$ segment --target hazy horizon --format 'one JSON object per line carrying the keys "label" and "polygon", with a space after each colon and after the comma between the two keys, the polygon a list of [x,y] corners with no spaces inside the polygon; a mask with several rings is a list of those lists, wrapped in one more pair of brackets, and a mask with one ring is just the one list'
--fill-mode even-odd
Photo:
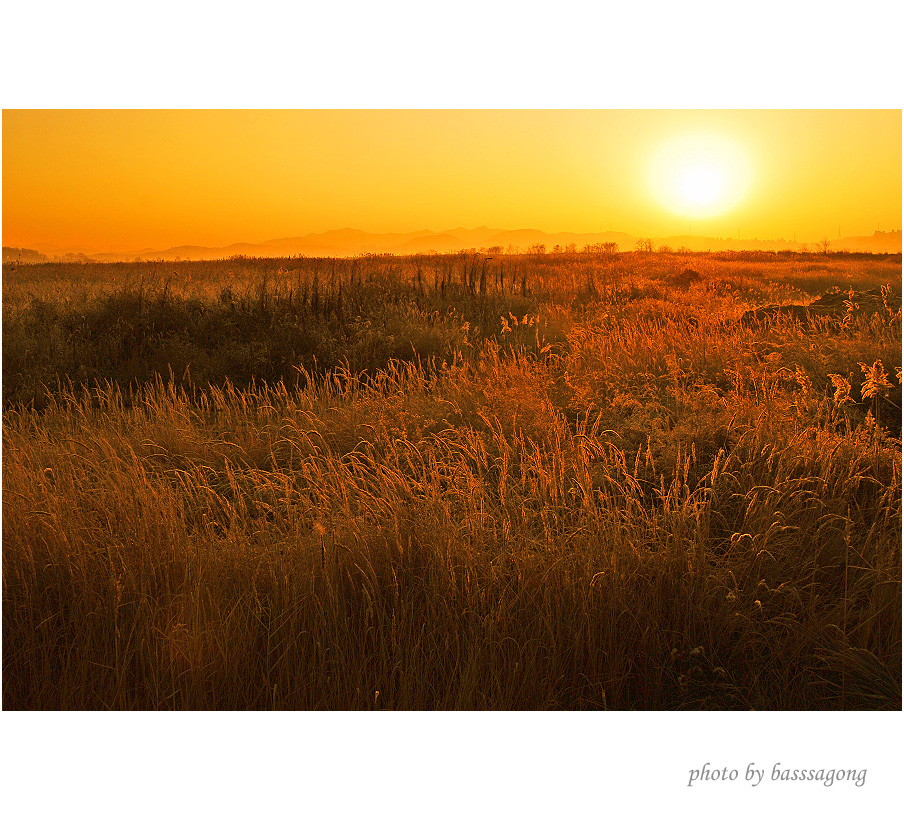
{"label": "hazy horizon", "polygon": [[[617,229],[579,233],[572,231],[545,232],[535,228],[497,228],[481,225],[473,228],[460,227],[443,230],[391,231],[384,233],[370,233],[354,227],[335,228],[317,233],[298,234],[291,237],[277,237],[251,242],[239,240],[222,245],[203,245],[192,241],[166,247],[129,247],[77,245],[60,245],[45,241],[20,246],[3,241],[4,249],[30,250],[51,257],[80,254],[92,257],[114,256],[135,257],[172,253],[181,249],[259,256],[267,253],[272,247],[272,256],[293,255],[332,250],[336,256],[379,251],[394,253],[452,252],[462,250],[501,247],[503,251],[526,252],[530,246],[548,239],[547,251],[562,250],[570,243],[580,252],[588,244],[621,238],[619,251],[632,250],[635,239],[651,239],[655,245],[662,243],[673,250],[682,249],[695,251],[752,249],[759,245],[772,250],[818,246],[825,238],[830,241],[830,250],[869,251],[880,253],[895,252],[893,238],[896,233],[899,246],[901,229],[880,230],[858,236],[832,236],[827,232],[820,237],[730,237],[683,234],[647,237],[628,231]],[[519,246],[509,240],[513,234],[537,234],[534,242],[526,241]],[[474,233],[473,241],[466,236],[454,246],[448,241],[449,236]],[[849,248],[851,239],[860,240]],[[481,240],[481,231],[490,234]]]}
{"label": "hazy horizon", "polygon": [[[637,240],[652,240],[654,249],[693,251],[794,250],[814,250],[822,247],[822,242],[828,239],[830,251],[893,253],[901,251],[901,230],[878,231],[862,236],[831,236],[824,234],[820,239],[801,237],[726,237],[685,234],[645,237],[616,229],[589,233],[565,232],[547,233],[533,228],[505,229],[478,226],[474,228],[460,227],[437,231],[427,229],[403,232],[371,233],[352,227],[332,229],[324,232],[266,239],[258,242],[238,241],[216,246],[187,243],[165,248],[135,247],[62,246],[51,243],[35,243],[29,246],[3,245],[5,260],[16,258],[16,251],[38,254],[51,260],[82,256],[99,261],[129,261],[168,258],[186,261],[244,256],[351,256],[363,253],[392,253],[397,255],[460,252],[474,249],[510,253],[525,253],[542,244],[547,252],[583,251],[606,242],[616,242],[619,251],[635,250]],[[22,257],[22,261],[36,261]]]}

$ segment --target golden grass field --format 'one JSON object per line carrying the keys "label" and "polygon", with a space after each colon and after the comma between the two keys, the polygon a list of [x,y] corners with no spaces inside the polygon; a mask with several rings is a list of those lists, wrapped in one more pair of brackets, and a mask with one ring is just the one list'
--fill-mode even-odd
{"label": "golden grass field", "polygon": [[[901,709],[901,256],[626,253],[499,256],[472,255],[3,266],[3,705],[4,709],[669,709]],[[807,304],[835,288],[849,295],[839,322],[808,326],[788,316],[752,326],[740,317],[761,305]],[[875,310],[864,310],[856,294],[872,290],[883,294]]]}

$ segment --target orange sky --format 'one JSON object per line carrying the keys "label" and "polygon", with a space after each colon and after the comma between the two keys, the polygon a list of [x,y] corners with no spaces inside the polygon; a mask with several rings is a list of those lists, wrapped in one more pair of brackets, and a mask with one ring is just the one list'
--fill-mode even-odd
{"label": "orange sky", "polygon": [[381,232],[480,226],[586,232],[614,229],[645,237],[684,234],[810,240],[901,228],[902,111],[547,111],[543,110],[409,111],[3,111],[3,245],[25,247],[41,245],[122,251],[190,244],[220,246],[239,241],[255,242],[346,227]]}

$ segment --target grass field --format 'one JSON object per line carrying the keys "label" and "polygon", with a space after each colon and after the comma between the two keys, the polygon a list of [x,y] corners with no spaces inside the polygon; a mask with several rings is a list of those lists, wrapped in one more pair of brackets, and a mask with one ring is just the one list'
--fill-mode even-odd
{"label": "grass field", "polygon": [[[626,253],[500,256],[466,255],[3,267],[3,708],[13,709],[901,709],[901,256]],[[747,310],[765,305],[806,304],[835,288],[850,295],[841,321],[812,327],[785,316],[756,326],[739,321]],[[884,299],[874,312],[861,309],[856,293],[880,288]]]}

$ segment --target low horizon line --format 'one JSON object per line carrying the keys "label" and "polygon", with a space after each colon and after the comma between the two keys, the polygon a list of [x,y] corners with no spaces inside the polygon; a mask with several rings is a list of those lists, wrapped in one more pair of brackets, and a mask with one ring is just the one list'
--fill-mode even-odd
{"label": "low horizon line", "polygon": [[[202,244],[198,242],[183,242],[162,247],[145,244],[138,248],[126,245],[126,249],[114,250],[117,246],[122,249],[124,243],[64,243],[57,241],[31,241],[2,244],[6,248],[40,251],[41,247],[62,252],[80,252],[89,255],[96,255],[114,253],[129,254],[165,253],[182,248],[194,248],[207,251],[225,250],[238,246],[254,246],[297,241],[349,231],[375,237],[423,235],[423,238],[448,236],[454,231],[474,232],[484,230],[500,234],[529,232],[552,237],[560,236],[593,237],[611,235],[619,235],[635,240],[650,240],[658,242],[683,238],[724,242],[782,242],[801,245],[823,242],[835,243],[849,239],[866,239],[902,233],[902,228],[883,230],[878,228],[871,234],[847,234],[841,237],[836,230],[834,239],[827,234],[818,238],[796,238],[796,234],[792,234],[792,238],[733,235],[725,237],[714,234],[687,232],[663,234],[652,234],[612,228],[593,231],[560,230],[552,231],[535,228],[491,228],[486,225],[469,228],[461,226],[439,230],[426,228],[411,230],[370,231],[348,226],[255,241],[240,240],[221,244]],[[493,236],[488,236],[483,241],[490,242]],[[452,237],[462,242],[467,240]]]}

